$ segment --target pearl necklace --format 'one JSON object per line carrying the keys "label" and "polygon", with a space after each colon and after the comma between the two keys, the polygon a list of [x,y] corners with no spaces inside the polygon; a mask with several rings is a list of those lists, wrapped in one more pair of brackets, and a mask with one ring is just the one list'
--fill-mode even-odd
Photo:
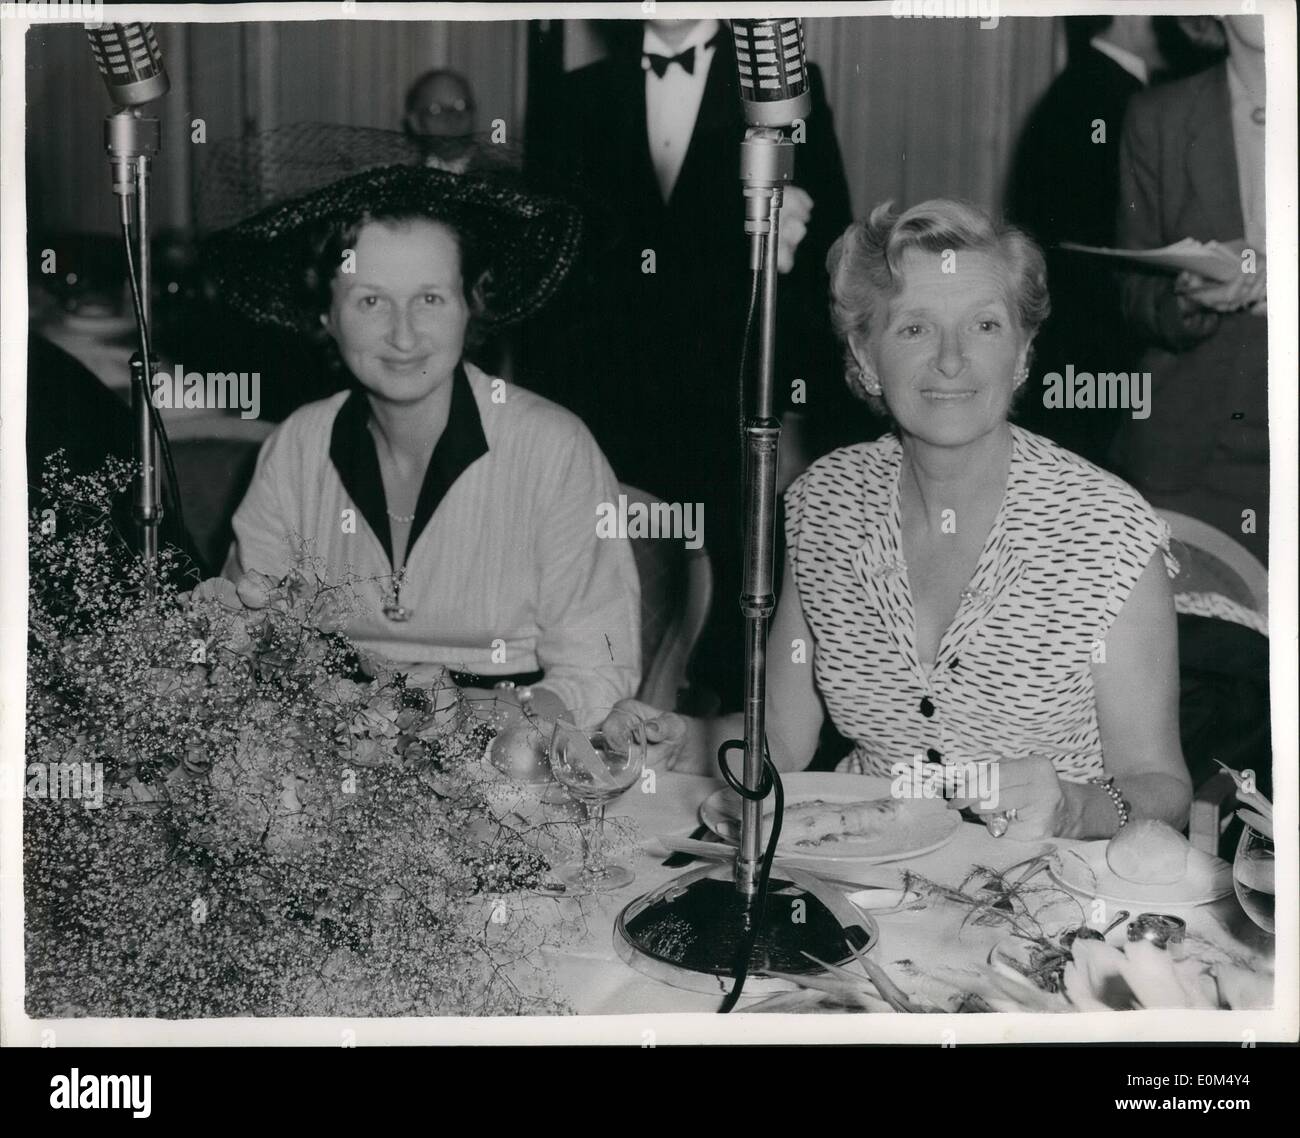
{"label": "pearl necklace", "polygon": [[415,514],[405,515],[400,515],[386,510],[386,515],[392,521],[401,524],[412,524],[415,518]]}

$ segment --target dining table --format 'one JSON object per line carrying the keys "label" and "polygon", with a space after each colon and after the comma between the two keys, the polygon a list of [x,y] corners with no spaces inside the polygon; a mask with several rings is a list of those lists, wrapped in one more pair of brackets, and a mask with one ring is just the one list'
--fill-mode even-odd
{"label": "dining table", "polygon": [[[687,839],[698,830],[701,804],[723,785],[713,778],[658,769],[608,807],[608,824],[628,835],[617,858],[635,873],[632,883],[610,892],[569,898],[537,896],[518,901],[542,919],[562,920],[570,934],[540,952],[555,991],[577,1015],[597,1015],[716,1012],[731,981],[719,979],[716,989],[705,992],[671,986],[628,965],[615,948],[615,922],[627,904],[692,868],[664,865],[670,854],[662,839]],[[959,994],[963,974],[975,975],[987,967],[991,950],[1010,935],[1006,925],[972,923],[968,908],[933,898],[920,907],[873,913],[879,936],[868,952],[904,992],[933,1001]],[[959,887],[975,867],[997,872],[1053,850],[1065,851],[1088,844],[1067,839],[1028,841],[993,837],[985,825],[965,820],[940,849],[881,864],[835,863],[831,875],[846,880],[900,881],[905,870],[941,885]],[[1270,972],[1274,938],[1254,927],[1231,892],[1212,903],[1168,909],[1186,920],[1188,942],[1196,941],[1213,956]],[[744,1011],[771,995],[770,990],[744,994],[735,1010]],[[849,898],[866,898],[845,883],[839,887]],[[1080,897],[1079,913],[1088,920],[1088,898]],[[1123,944],[1123,928],[1110,937],[1111,944]]]}

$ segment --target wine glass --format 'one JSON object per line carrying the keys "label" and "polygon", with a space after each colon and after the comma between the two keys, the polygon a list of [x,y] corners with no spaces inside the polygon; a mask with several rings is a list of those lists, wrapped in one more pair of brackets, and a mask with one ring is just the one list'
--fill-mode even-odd
{"label": "wine glass", "polygon": [[606,861],[603,849],[604,807],[636,782],[643,768],[646,750],[644,722],[632,712],[616,708],[582,708],[560,714],[553,730],[550,753],[551,770],[568,791],[586,810],[583,863],[561,868],[558,875],[566,884],[580,892],[602,892],[619,888],[633,881],[634,875],[627,867]]}
{"label": "wine glass", "polygon": [[1233,879],[1236,896],[1242,908],[1254,924],[1272,935],[1275,931],[1275,884],[1274,873],[1275,863],[1273,839],[1244,823],[1233,864]]}

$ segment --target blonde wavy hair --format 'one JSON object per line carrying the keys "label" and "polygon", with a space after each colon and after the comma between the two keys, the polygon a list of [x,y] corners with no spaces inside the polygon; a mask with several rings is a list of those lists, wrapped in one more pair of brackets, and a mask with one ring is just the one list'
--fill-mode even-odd
{"label": "blonde wavy hair", "polygon": [[1031,340],[1050,311],[1044,254],[1025,232],[994,219],[973,204],[949,199],[932,199],[895,214],[891,200],[874,208],[866,221],[854,222],[833,244],[828,255],[832,325],[845,346],[846,381],[853,393],[880,415],[889,417],[883,399],[867,390],[851,347],[871,335],[877,315],[902,288],[901,259],[913,248],[938,254],[947,251],[976,251],[995,255],[1005,264],[1011,284],[1010,310],[1021,331]]}

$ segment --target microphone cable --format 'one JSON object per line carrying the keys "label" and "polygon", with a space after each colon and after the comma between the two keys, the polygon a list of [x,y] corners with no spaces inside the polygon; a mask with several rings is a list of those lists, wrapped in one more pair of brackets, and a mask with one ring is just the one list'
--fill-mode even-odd
{"label": "microphone cable", "polygon": [[[762,274],[762,269],[754,269],[752,273],[751,289],[741,345],[741,353],[738,374],[738,433],[743,457],[746,421],[746,406],[748,391],[747,382],[754,325],[760,293]],[[745,477],[742,464],[742,502]]]}
{"label": "microphone cable", "polygon": [[739,950],[734,971],[734,983],[717,1012],[725,1015],[733,1010],[741,996],[749,971],[757,941],[762,929],[766,909],[771,871],[782,827],[784,807],[784,792],[782,780],[771,758],[765,736],[763,742],[763,777],[757,790],[750,790],[735,778],[728,765],[726,756],[729,750],[744,748],[743,740],[728,740],[718,750],[718,764],[724,780],[743,800],[760,801],[770,793],[774,793],[774,809],[771,832],[761,861],[757,890],[749,904],[752,917],[750,929]]}
{"label": "microphone cable", "polygon": [[[757,790],[751,791],[731,773],[726,756],[730,749],[743,749],[743,741],[731,740],[723,744],[718,750],[718,764],[725,782],[744,799],[761,801],[770,793],[775,792],[775,806],[772,829],[760,866],[758,887],[750,904],[754,916],[749,933],[739,951],[734,971],[734,985],[717,1011],[722,1014],[732,1011],[742,994],[766,908],[769,880],[782,825],[785,791],[764,737],[763,744],[763,777]],[[738,432],[741,451],[740,478],[740,500],[744,504],[748,487],[748,450],[745,437],[750,353],[764,270],[760,267],[751,271],[752,281],[742,341],[738,377]]]}
{"label": "microphone cable", "polygon": [[143,393],[165,467],[169,504],[175,513],[178,531],[184,533],[185,527],[179,482],[169,441],[159,412],[150,396],[148,371],[152,360],[152,345],[144,312],[142,295],[133,250],[129,200],[122,194],[120,201],[120,219],[132,301],[144,358],[143,377],[144,389]]}

